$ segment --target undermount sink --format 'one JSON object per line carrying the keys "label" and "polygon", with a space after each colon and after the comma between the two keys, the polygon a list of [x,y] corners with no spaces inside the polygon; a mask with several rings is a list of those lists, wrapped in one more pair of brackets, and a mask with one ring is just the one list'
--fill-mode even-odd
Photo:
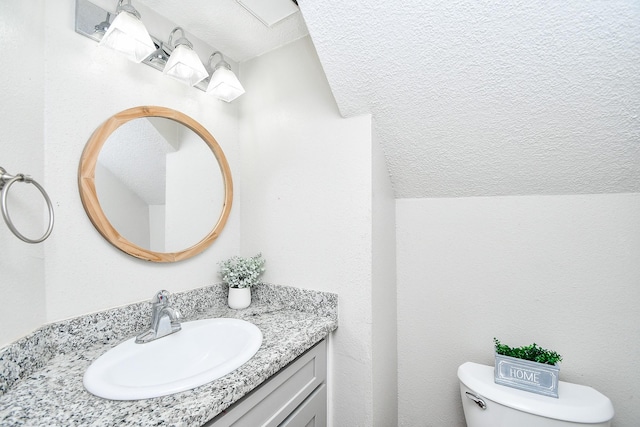
{"label": "undermount sink", "polygon": [[262,334],[256,326],[243,320],[227,318],[213,318],[182,323],[182,330],[154,341],[143,344],[136,344],[132,338],[118,345],[95,360],[85,372],[83,382],[86,389],[94,395],[113,400],[135,400],[163,396],[191,389],[215,380],[235,370],[253,357],[262,343]]}

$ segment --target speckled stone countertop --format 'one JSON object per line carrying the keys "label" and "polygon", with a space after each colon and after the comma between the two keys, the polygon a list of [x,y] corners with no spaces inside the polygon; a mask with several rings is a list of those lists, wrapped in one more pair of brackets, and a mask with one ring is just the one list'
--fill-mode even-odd
{"label": "speckled stone countertop", "polygon": [[337,328],[337,295],[275,285],[258,285],[252,289],[252,305],[244,310],[230,310],[226,304],[226,286],[215,285],[210,287],[174,294],[170,303],[181,311],[184,321],[215,317],[227,317],[244,319],[256,325],[264,335],[262,345],[254,357],[235,371],[217,380],[191,390],[163,397],[132,401],[115,401],[99,398],[87,392],[82,383],[84,372],[91,362],[111,348],[147,328],[150,317],[150,304],[144,302],[43,326],[28,336],[0,350],[0,426],[157,426],[196,427],[202,425],[245,395]]}

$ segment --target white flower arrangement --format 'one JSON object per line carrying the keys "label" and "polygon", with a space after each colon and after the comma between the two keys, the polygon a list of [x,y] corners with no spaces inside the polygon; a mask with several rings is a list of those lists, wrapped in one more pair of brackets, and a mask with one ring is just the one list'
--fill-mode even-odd
{"label": "white flower arrangement", "polygon": [[257,284],[259,278],[265,270],[264,266],[265,262],[260,253],[253,257],[247,258],[236,256],[219,263],[220,269],[219,274],[223,281],[231,288],[244,288],[253,286]]}

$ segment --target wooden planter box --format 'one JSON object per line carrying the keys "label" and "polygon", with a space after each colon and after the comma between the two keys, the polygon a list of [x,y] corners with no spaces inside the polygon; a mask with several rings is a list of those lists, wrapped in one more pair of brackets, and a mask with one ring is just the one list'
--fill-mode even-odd
{"label": "wooden planter box", "polygon": [[495,383],[542,395],[558,398],[559,368],[557,365],[550,365],[506,356],[495,354]]}

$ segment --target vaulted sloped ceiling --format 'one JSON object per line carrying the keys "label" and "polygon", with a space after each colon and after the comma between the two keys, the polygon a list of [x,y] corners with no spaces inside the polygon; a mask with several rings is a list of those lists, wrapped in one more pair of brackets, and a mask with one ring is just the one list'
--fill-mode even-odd
{"label": "vaulted sloped ceiling", "polygon": [[640,192],[640,1],[558,1],[536,0],[511,2],[464,0],[428,1],[347,2],[334,0],[300,2],[308,28],[341,111],[345,116],[371,112],[385,153],[397,198]]}
{"label": "vaulted sloped ceiling", "polygon": [[[341,112],[345,117],[371,112],[386,158],[397,198],[640,192],[640,4],[637,0],[583,1],[558,1],[536,0],[507,2],[466,0],[429,1],[419,0],[360,2],[299,0],[304,23],[298,13],[269,30],[277,39],[272,48],[303,35],[305,22]],[[254,29],[236,27],[221,37],[250,46],[265,42],[269,35],[259,25]],[[203,0],[180,3],[183,13],[202,17],[204,9],[213,16],[218,11]],[[233,54],[233,45],[228,55],[240,61],[265,52],[264,48],[251,53]],[[294,35],[282,35],[286,24],[303,29]],[[191,3],[199,3],[202,9],[189,13]],[[142,0],[146,3],[177,3],[166,0]],[[194,32],[205,41],[208,36]],[[234,7],[224,8],[236,14]]]}

